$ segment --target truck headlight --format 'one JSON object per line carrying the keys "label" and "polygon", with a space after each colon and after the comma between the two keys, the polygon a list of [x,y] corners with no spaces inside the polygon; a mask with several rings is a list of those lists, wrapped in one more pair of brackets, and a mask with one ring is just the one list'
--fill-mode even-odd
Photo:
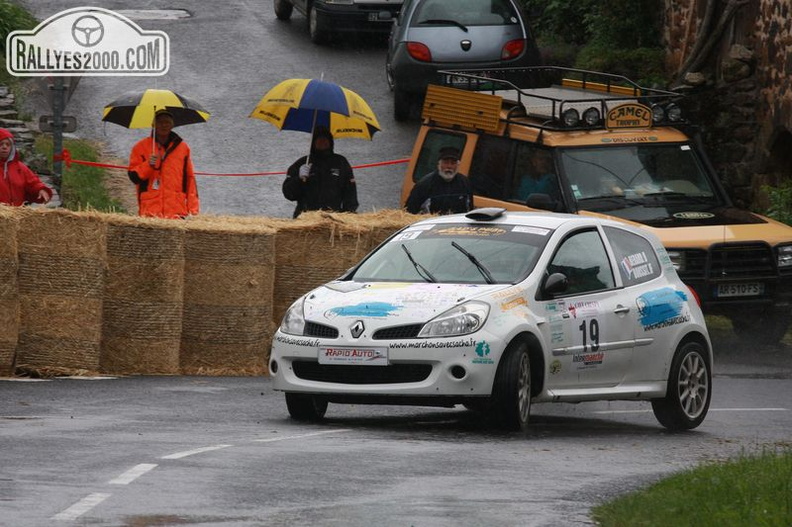
{"label": "truck headlight", "polygon": [[777,258],[777,265],[779,269],[787,269],[792,267],[792,245],[778,247]]}
{"label": "truck headlight", "polygon": [[305,322],[303,311],[304,298],[302,296],[290,306],[283,318],[279,328],[281,332],[292,335],[301,336],[304,334]]}
{"label": "truck headlight", "polygon": [[486,303],[471,301],[451,309],[447,311],[425,324],[418,336],[422,338],[435,337],[444,337],[465,335],[473,333],[482,327],[487,318],[489,311],[489,307]]}
{"label": "truck headlight", "polygon": [[667,253],[675,270],[678,272],[681,272],[685,271],[686,264],[685,257],[685,252],[676,250],[668,250]]}

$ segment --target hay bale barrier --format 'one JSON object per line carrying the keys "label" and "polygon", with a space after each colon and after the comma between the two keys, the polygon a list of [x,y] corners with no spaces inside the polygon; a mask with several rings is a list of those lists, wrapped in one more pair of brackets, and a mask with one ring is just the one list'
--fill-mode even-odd
{"label": "hay bale barrier", "polygon": [[18,219],[14,209],[10,207],[0,206],[0,376],[8,376],[13,375],[20,320],[19,315],[18,268],[17,241]]}
{"label": "hay bale barrier", "polygon": [[184,300],[180,360],[181,371],[185,374],[234,375],[263,375],[267,373],[267,363],[273,330],[272,319],[272,305],[275,253],[275,230],[262,225],[246,225],[220,220],[189,220],[185,237]]}
{"label": "hay bale barrier", "polygon": [[103,303],[102,345],[100,363],[102,372],[117,374],[178,374],[182,323],[184,264],[184,223],[179,221],[140,218],[120,215],[107,215],[107,261],[108,277],[105,284]]}
{"label": "hay bale barrier", "polygon": [[102,293],[105,274],[104,253],[106,238],[106,227],[100,216],[93,214],[79,214],[60,209],[20,209],[17,237],[18,257],[18,283],[20,314],[20,325],[16,356],[16,369],[31,370],[54,367],[98,371],[101,335]]}

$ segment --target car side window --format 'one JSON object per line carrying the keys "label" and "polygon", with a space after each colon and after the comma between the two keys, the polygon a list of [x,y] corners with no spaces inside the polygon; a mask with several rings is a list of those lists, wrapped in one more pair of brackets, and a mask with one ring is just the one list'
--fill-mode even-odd
{"label": "car side window", "polygon": [[643,237],[627,231],[613,227],[603,227],[615,255],[621,277],[625,286],[636,285],[653,279],[661,275],[661,271],[659,261],[650,242]]}
{"label": "car side window", "polygon": [[469,174],[474,193],[476,195],[494,199],[507,199],[511,191],[514,141],[494,136],[482,135],[479,139],[474,153]]}
{"label": "car side window", "polygon": [[548,274],[561,273],[567,277],[568,285],[564,295],[585,293],[615,288],[615,283],[609,259],[603,242],[597,230],[587,230],[574,233],[565,239],[558,248],[547,270]]}
{"label": "car side window", "polygon": [[460,152],[464,152],[467,137],[462,134],[453,134],[434,130],[430,130],[427,134],[421,148],[412,177],[413,181],[416,182],[437,168],[438,158],[440,149],[446,147],[452,147],[457,148]]}

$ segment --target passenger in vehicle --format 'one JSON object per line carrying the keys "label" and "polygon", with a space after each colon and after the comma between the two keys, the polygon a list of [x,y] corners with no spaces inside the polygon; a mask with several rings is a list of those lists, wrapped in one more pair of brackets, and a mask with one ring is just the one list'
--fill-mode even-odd
{"label": "passenger in vehicle", "polygon": [[418,181],[411,191],[406,202],[406,210],[413,214],[425,213],[442,214],[462,213],[470,210],[473,203],[472,187],[466,175],[458,172],[460,157],[460,151],[453,147],[442,147],[440,151],[437,168]]}
{"label": "passenger in vehicle", "polygon": [[554,169],[552,156],[549,152],[542,150],[535,150],[528,159],[529,160],[528,171],[520,178],[516,192],[517,199],[525,203],[532,194],[543,194],[549,196],[553,202],[557,202],[561,200],[561,195],[557,176]]}

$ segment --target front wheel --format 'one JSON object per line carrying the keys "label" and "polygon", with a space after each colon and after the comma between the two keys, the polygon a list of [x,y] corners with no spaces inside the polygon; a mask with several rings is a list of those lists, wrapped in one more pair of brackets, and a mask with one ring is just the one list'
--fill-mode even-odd
{"label": "front wheel", "polygon": [[308,14],[309,27],[309,32],[311,41],[316,44],[325,44],[328,40],[328,34],[326,30],[320,26],[320,24],[316,9],[312,6]]}
{"label": "front wheel", "polygon": [[652,400],[652,406],[655,416],[662,426],[672,430],[687,430],[695,428],[702,423],[707,414],[711,398],[711,377],[710,364],[704,346],[698,342],[691,341],[680,346],[677,350],[674,357],[669,375],[666,397]]}
{"label": "front wheel", "polygon": [[279,20],[289,20],[292,14],[293,10],[293,5],[289,2],[285,0],[274,0],[274,9],[276,16]]}
{"label": "front wheel", "polygon": [[320,421],[324,418],[328,405],[328,401],[312,395],[291,393],[286,393],[285,396],[288,412],[292,418],[299,421],[308,421],[313,422]]}
{"label": "front wheel", "polygon": [[492,403],[492,413],[496,425],[507,430],[519,431],[527,429],[530,415],[531,397],[531,369],[527,343],[523,342],[509,344],[499,365],[493,388]]}

